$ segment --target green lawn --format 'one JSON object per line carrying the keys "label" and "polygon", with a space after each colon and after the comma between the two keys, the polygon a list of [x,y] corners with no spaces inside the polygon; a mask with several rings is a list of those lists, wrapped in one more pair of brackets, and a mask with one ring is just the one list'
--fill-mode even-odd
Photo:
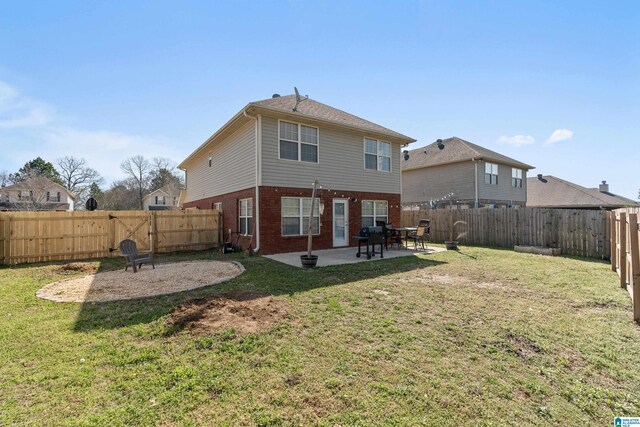
{"label": "green lawn", "polygon": [[[562,257],[552,258],[492,249],[464,247],[458,251],[305,271],[262,258],[202,253],[162,257],[162,262],[189,259],[236,259],[245,265],[246,273],[224,285],[168,296],[119,303],[61,304],[37,299],[33,294],[45,284],[76,273],[60,273],[60,263],[0,269],[0,425],[165,425],[322,425],[326,426],[509,425],[613,425],[614,415],[640,416],[640,328],[633,323],[629,298],[606,263]],[[181,302],[231,289],[261,291],[289,305],[288,319],[267,331],[243,336],[226,330],[202,337],[167,326],[167,315]],[[119,268],[118,261],[103,261],[100,269]]]}

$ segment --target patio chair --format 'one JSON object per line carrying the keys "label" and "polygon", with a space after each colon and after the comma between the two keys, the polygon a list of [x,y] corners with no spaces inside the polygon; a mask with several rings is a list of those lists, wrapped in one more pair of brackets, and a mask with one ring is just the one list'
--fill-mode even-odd
{"label": "patio chair", "polygon": [[153,256],[153,252],[144,252],[140,253],[137,251],[137,247],[136,243],[132,240],[127,239],[120,242],[119,246],[122,256],[126,258],[126,263],[125,270],[126,272],[130,264],[133,268],[134,274],[145,263],[150,263],[155,270],[155,265]]}
{"label": "patio chair", "polygon": [[425,243],[427,240],[428,236],[427,231],[427,227],[423,226],[418,226],[416,232],[411,234],[407,237],[409,241],[411,239],[414,243],[414,249],[418,249],[417,248],[418,243],[420,243],[423,249],[426,249]]}
{"label": "patio chair", "polygon": [[386,224],[385,228],[383,229],[385,234],[385,248],[389,249],[388,248],[389,244],[392,248],[395,243],[399,249],[402,245],[402,240],[400,232],[394,229],[393,224]]}

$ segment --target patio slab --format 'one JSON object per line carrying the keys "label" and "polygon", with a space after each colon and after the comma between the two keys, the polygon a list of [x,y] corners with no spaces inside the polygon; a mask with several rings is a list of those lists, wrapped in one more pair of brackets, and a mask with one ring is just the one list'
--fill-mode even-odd
{"label": "patio slab", "polygon": [[[319,256],[317,266],[321,267],[337,265],[350,264],[361,262],[373,262],[381,259],[379,253],[368,261],[364,253],[360,258],[356,257],[357,247],[346,247],[341,248],[313,251],[313,254]],[[390,249],[384,251],[384,259],[418,255],[421,254],[429,254],[444,251],[447,249],[430,247],[428,249],[419,251],[407,249]],[[308,253],[304,251],[302,252],[297,252],[267,255],[265,257],[282,263],[301,268],[300,256]]]}

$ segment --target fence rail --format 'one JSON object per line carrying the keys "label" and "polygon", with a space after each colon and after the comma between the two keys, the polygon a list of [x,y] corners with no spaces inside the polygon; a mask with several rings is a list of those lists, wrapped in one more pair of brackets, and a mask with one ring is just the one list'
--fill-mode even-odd
{"label": "fence rail", "polygon": [[215,210],[189,210],[185,211],[108,211],[89,212],[85,211],[71,212],[0,212],[0,263],[9,264],[108,257],[120,255],[117,246],[121,240],[130,239],[135,240],[140,250],[150,250],[156,253],[175,251],[208,249],[219,246],[219,212]]}
{"label": "fence rail", "polygon": [[608,259],[610,255],[610,232],[608,212],[599,210],[581,210],[532,208],[510,209],[431,210],[408,210],[402,212],[402,226],[414,226],[423,217],[431,220],[430,237],[432,241],[458,240],[462,243],[485,246],[512,247],[518,245],[560,248],[562,254],[603,259]]}
{"label": "fence rail", "polygon": [[639,245],[640,235],[640,230],[638,226],[638,209],[623,209],[611,212],[610,224],[611,230],[611,269],[619,275],[621,287],[629,292],[633,305],[633,317],[636,322],[640,323],[640,249]]}

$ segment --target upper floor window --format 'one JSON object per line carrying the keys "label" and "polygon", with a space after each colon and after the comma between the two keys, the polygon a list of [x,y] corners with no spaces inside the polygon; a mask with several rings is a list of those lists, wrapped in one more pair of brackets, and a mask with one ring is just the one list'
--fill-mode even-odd
{"label": "upper floor window", "polygon": [[283,159],[301,161],[305,162],[318,163],[318,128],[284,121],[279,121],[279,158]]}
{"label": "upper floor window", "polygon": [[[282,236],[290,236],[305,235],[308,231],[312,200],[311,198],[282,197],[281,202],[281,210],[282,232]],[[314,215],[312,226],[312,234],[318,235],[320,231],[319,204],[319,200],[317,197],[314,206]]]}
{"label": "upper floor window", "polygon": [[158,205],[165,205],[165,197],[163,196],[155,196],[155,204]]}
{"label": "upper floor window", "polygon": [[485,163],[485,183],[491,185],[497,185],[498,183],[498,166],[497,164],[489,163]]}
{"label": "upper floor window", "polygon": [[388,224],[388,201],[382,201],[362,200],[362,227],[372,226],[376,226],[377,221],[383,221]]}
{"label": "upper floor window", "polygon": [[50,193],[48,190],[46,193],[46,201],[49,202],[50,200]]}
{"label": "upper floor window", "polygon": [[241,235],[252,235],[252,199],[250,198],[248,199],[243,199],[239,200],[239,231]]}
{"label": "upper floor window", "polygon": [[522,185],[523,173],[522,169],[512,168],[512,187],[518,188],[522,188]]}
{"label": "upper floor window", "polygon": [[369,138],[365,138],[364,142],[365,160],[365,169],[382,171],[391,172],[391,145],[390,143]]}
{"label": "upper floor window", "polygon": [[61,202],[61,193],[59,192],[58,191],[56,197],[57,201],[56,199],[57,202]]}

